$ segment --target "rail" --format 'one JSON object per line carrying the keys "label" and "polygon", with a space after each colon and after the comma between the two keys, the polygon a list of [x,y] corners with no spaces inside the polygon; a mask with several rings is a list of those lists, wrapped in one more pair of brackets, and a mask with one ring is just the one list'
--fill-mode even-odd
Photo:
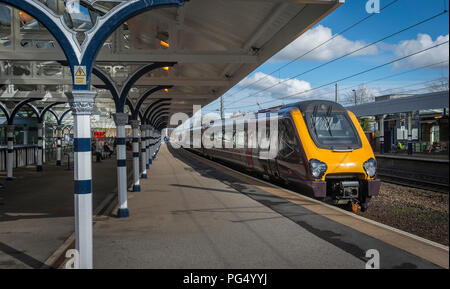
{"label": "rail", "polygon": [[378,175],[382,181],[413,187],[434,191],[448,193],[449,189],[449,165],[448,160],[420,157],[397,156],[385,155],[377,155]]}

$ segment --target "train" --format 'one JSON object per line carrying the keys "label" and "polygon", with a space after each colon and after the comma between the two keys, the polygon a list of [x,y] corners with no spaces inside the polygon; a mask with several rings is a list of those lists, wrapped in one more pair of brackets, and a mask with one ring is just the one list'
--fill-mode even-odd
{"label": "train", "polygon": [[[214,160],[224,163],[260,177],[292,186],[299,192],[355,212],[359,209],[364,213],[369,206],[372,197],[378,195],[380,188],[380,181],[377,177],[377,166],[375,156],[363,130],[354,114],[335,102],[323,100],[309,100],[258,111],[244,117],[228,118],[197,126],[193,125],[186,129],[190,132],[189,143],[183,147]],[[277,142],[269,141],[273,129],[266,129],[267,144],[264,151],[270,151],[270,146],[278,146],[272,157],[263,154],[260,146],[251,145],[258,133],[256,128],[262,121],[257,119],[266,116],[266,127],[270,127],[270,122],[275,120],[278,130],[276,134]],[[208,130],[215,132],[207,139],[220,145],[205,145],[203,140],[200,145],[194,146],[195,134],[203,136]]]}

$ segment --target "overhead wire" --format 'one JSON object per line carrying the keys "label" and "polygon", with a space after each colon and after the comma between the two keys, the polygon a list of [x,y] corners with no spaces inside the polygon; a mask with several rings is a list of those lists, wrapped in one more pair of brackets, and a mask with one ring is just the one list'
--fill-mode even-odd
{"label": "overhead wire", "polygon": [[[326,86],[352,78],[366,73],[383,67],[400,61],[427,51],[449,43],[448,40],[437,44],[415,52],[407,55],[379,65],[370,68],[359,72],[333,81],[316,87],[311,89],[291,94],[283,97],[268,101],[262,102],[259,104],[264,104],[273,102],[293,97],[302,94],[316,90]],[[230,107],[227,109],[236,108],[241,108],[246,106],[238,106],[234,107]]]}

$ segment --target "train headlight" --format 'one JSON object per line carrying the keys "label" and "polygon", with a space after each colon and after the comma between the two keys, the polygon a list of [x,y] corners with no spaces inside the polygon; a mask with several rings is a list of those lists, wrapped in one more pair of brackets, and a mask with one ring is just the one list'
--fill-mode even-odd
{"label": "train headlight", "polygon": [[364,162],[363,166],[366,173],[370,178],[373,178],[375,176],[376,172],[376,160],[374,158],[370,158],[370,159],[365,162]]}
{"label": "train headlight", "polygon": [[310,159],[309,163],[311,171],[312,176],[317,179],[320,179],[324,175],[327,170],[327,165],[324,163],[316,159]]}

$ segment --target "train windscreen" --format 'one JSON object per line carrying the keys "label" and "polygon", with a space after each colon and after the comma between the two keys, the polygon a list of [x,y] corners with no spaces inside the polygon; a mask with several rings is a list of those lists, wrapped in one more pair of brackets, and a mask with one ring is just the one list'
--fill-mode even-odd
{"label": "train windscreen", "polygon": [[342,110],[336,111],[331,109],[323,110],[314,109],[313,111],[309,111],[305,113],[308,129],[313,140],[319,148],[334,149],[355,149],[361,147],[361,143],[356,130],[349,117],[347,112]]}

